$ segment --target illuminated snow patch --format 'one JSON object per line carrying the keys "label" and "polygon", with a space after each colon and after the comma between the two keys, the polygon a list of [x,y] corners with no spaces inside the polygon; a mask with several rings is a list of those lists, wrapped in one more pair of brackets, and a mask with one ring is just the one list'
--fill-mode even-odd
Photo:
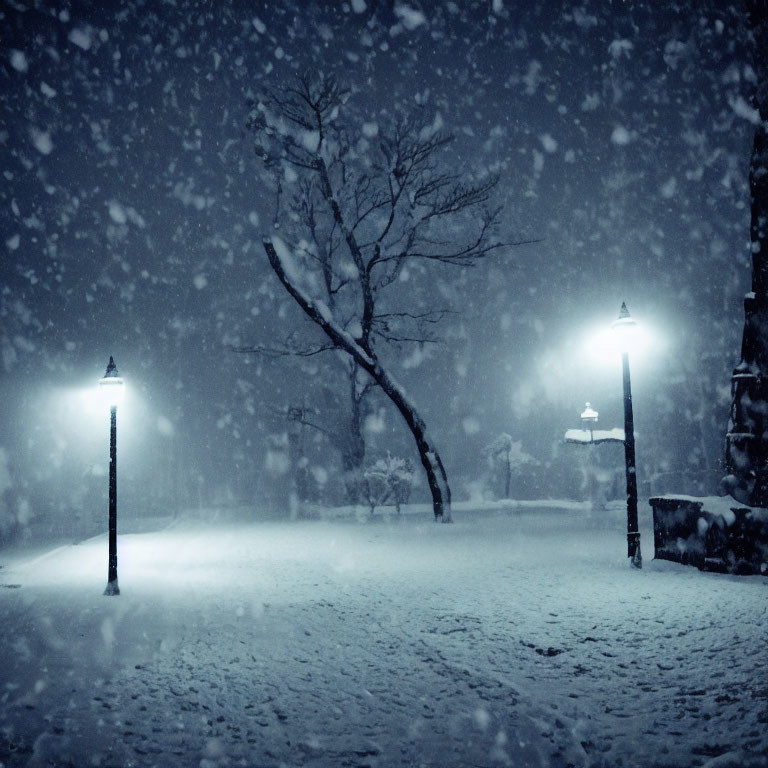
{"label": "illuminated snow patch", "polygon": [[545,151],[550,154],[556,152],[558,147],[558,143],[549,133],[545,133],[539,138]]}
{"label": "illuminated snow patch", "polygon": [[54,147],[50,134],[47,132],[34,127],[30,129],[30,133],[33,144],[40,153],[44,155],[49,155],[52,151]]}
{"label": "illuminated snow patch", "polygon": [[624,126],[616,126],[613,131],[611,137],[611,142],[618,146],[624,146],[630,143],[632,138],[630,133]]}
{"label": "illuminated snow patch", "polygon": [[481,430],[480,424],[477,418],[473,417],[467,417],[462,420],[462,427],[464,432],[468,435],[476,434]]}
{"label": "illuminated snow patch", "polygon": [[167,418],[163,416],[158,416],[157,423],[157,431],[161,434],[167,437],[172,437],[175,431],[173,423]]}
{"label": "illuminated snow patch", "polygon": [[29,67],[27,58],[24,52],[14,49],[12,49],[10,53],[10,59],[12,67],[19,72],[26,73]]}
{"label": "illuminated snow patch", "polygon": [[394,11],[399,18],[404,28],[411,31],[426,23],[426,18],[423,12],[403,4],[395,4]]}
{"label": "illuminated snow patch", "polygon": [[79,27],[81,28],[73,28],[70,32],[68,36],[69,41],[83,50],[87,51],[91,48],[92,42],[92,38],[90,32],[85,28]]}
{"label": "illuminated snow patch", "polygon": [[113,222],[120,224],[126,223],[127,219],[126,211],[122,205],[116,202],[110,202],[108,207],[109,215]]}

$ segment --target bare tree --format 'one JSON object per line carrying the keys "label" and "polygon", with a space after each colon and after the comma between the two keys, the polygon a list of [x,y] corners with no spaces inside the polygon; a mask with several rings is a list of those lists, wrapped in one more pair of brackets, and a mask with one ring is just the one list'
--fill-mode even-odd
{"label": "bare tree", "polygon": [[274,273],[308,318],[324,332],[316,350],[331,348],[343,352],[376,383],[400,412],[414,439],[432,496],[435,520],[451,521],[450,492],[444,465],[417,409],[379,357],[385,345],[435,342],[433,327],[447,314],[446,308],[413,309],[403,288],[411,272],[432,281],[432,268],[442,265],[471,266],[503,246],[495,235],[500,209],[490,205],[498,179],[489,175],[465,181],[448,171],[438,158],[453,138],[412,113],[396,115],[385,127],[354,119],[348,93],[332,77],[304,75],[289,87],[270,90],[253,103],[249,126],[255,137],[257,155],[276,181],[275,227],[283,236],[264,239],[264,247]]}

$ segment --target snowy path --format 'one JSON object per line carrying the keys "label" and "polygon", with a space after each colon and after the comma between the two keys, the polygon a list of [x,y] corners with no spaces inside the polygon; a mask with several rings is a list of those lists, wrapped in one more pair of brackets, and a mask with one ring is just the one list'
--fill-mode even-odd
{"label": "snowy path", "polygon": [[7,766],[267,766],[697,766],[768,767],[768,578],[721,576],[648,560],[642,573],[627,569],[621,526],[585,525],[584,513],[537,512],[462,518],[452,526],[437,526],[422,518],[360,525],[350,522],[270,524],[222,528],[184,527],[121,538],[119,599],[102,598],[106,556],[104,538],[60,550],[32,564],[17,563],[0,570],[0,582],[21,587],[0,589],[2,673],[0,762]]}

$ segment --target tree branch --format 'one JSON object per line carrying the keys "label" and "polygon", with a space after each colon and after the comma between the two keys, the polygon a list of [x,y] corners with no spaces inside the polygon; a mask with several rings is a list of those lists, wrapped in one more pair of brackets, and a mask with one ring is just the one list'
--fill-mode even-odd
{"label": "tree branch", "polygon": [[334,346],[329,344],[312,347],[299,348],[286,345],[282,347],[272,347],[265,345],[241,346],[228,345],[228,349],[239,354],[253,354],[269,358],[292,357],[311,357],[326,351],[335,350]]}

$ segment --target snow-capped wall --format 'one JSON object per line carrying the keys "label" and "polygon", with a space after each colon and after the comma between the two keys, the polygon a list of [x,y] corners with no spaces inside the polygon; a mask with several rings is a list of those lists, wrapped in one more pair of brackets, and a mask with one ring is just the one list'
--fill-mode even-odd
{"label": "snow-capped wall", "polygon": [[655,557],[697,566],[701,569],[740,574],[768,574],[768,510],[741,505],[731,497],[663,496],[648,500],[653,509]]}

